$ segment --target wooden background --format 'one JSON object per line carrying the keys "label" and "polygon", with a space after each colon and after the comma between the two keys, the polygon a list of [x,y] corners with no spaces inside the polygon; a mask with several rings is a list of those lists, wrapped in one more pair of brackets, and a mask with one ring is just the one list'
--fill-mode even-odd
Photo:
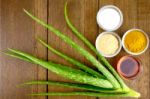
{"label": "wooden background", "polygon": [[[83,43],[72,34],[70,30],[67,26],[64,19],[63,10],[64,4],[66,0],[0,0],[0,50],[4,50],[8,48],[16,48],[35,55],[41,58],[54,61],[59,63],[66,64],[70,66],[66,61],[54,54],[49,51],[38,43],[36,42],[35,37],[40,36],[46,40],[49,44],[65,53],[66,54],[71,56],[83,62],[88,65],[90,65],[85,58],[79,55],[79,53],[63,42],[57,37],[55,35],[32,20],[26,15],[24,14],[22,9],[24,8],[30,11],[43,20],[64,32],[75,41],[82,46],[86,48]],[[69,7],[68,5],[69,13],[69,17],[75,25],[79,31],[83,32],[86,37],[94,44],[96,36],[103,30],[98,27],[96,23],[96,14],[99,8],[105,5],[112,4],[119,7],[123,13],[124,19],[123,24],[120,29],[116,31],[121,37],[126,30],[133,28],[138,28],[142,29],[150,35],[150,0],[69,0]],[[76,89],[63,88],[48,86],[39,86],[37,85],[29,87],[21,88],[16,88],[16,85],[31,80],[47,80],[49,79],[61,81],[69,81],[62,78],[38,66],[25,62],[0,54],[0,99],[106,99],[106,98],[91,97],[81,96],[72,96],[64,97],[60,96],[38,97],[30,97],[25,94],[35,92],[60,91],[72,91]],[[137,57],[142,60],[144,70],[142,76],[138,79],[131,82],[127,82],[129,86],[136,90],[140,92],[142,96],[140,99],[150,99],[150,49],[143,54]],[[122,50],[120,54],[112,59],[108,59],[112,63],[118,58],[127,54]],[[120,97],[116,99],[121,99]],[[113,98],[108,98],[109,99]]]}

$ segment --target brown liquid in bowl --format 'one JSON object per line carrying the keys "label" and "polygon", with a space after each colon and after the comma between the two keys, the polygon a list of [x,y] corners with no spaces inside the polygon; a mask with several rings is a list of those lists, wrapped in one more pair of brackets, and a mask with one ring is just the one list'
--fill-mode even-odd
{"label": "brown liquid in bowl", "polygon": [[136,76],[138,73],[140,68],[139,64],[140,65],[138,61],[134,58],[129,56],[124,56],[126,57],[121,58],[119,62],[118,71],[121,75],[127,78],[131,78]]}

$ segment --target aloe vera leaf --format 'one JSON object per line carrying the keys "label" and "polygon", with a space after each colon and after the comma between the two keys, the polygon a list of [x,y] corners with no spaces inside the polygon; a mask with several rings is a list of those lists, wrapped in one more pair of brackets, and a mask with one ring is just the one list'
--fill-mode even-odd
{"label": "aloe vera leaf", "polygon": [[45,68],[59,75],[69,79],[74,80],[74,81],[83,83],[91,85],[100,87],[105,88],[113,88],[112,84],[107,80],[100,78],[98,78],[91,76],[84,72],[79,70],[73,69],[69,67],[59,64],[56,64],[52,62],[48,62],[37,58],[31,55],[17,50],[11,49],[8,50],[12,53],[18,54],[18,58],[19,56],[19,55],[27,58],[37,64],[40,65]]}
{"label": "aloe vera leaf", "polygon": [[128,87],[126,85],[117,73],[107,60],[102,56],[90,42],[82,35],[83,34],[79,32],[71,22],[68,17],[67,10],[67,1],[65,4],[64,11],[64,15],[66,22],[67,23],[69,27],[77,37],[83,41],[94,53],[95,51],[95,53],[104,65],[104,66],[108,66],[107,67],[112,73],[118,81],[120,84],[122,88],[128,89]]}
{"label": "aloe vera leaf", "polygon": [[4,52],[4,54],[9,56],[23,60],[31,63],[35,63],[34,62],[27,58],[23,56],[10,52]]}
{"label": "aloe vera leaf", "polygon": [[117,94],[111,93],[105,93],[91,92],[56,92],[42,93],[35,93],[29,94],[27,95],[36,96],[74,96],[78,95],[83,96],[89,96],[104,97],[130,97],[139,98],[140,96],[140,94],[132,90],[131,90],[127,93],[115,93]]}
{"label": "aloe vera leaf", "polygon": [[[23,56],[20,56],[20,55],[8,52],[3,53],[9,56],[17,58],[23,60],[27,61],[31,63],[35,63],[33,61]],[[97,77],[104,78],[102,75],[97,76],[99,75],[95,76]],[[78,62],[78,61],[77,60],[77,62]]]}
{"label": "aloe vera leaf", "polygon": [[97,92],[110,93],[125,93],[120,89],[121,90],[109,89],[102,88],[95,86],[85,84],[71,83],[65,82],[51,81],[29,81],[31,82],[27,82],[19,85],[18,87],[20,87],[30,85],[40,84],[41,85],[53,85],[65,87],[74,88],[80,89],[89,90]]}
{"label": "aloe vera leaf", "polygon": [[[18,54],[7,52],[3,53],[9,56],[13,57],[26,61],[34,64],[34,62],[31,60],[23,56],[18,55]],[[101,74],[101,76],[99,75],[100,78],[104,78]],[[98,77],[97,75],[96,77]],[[36,64],[37,63],[35,63],[35,64]]]}
{"label": "aloe vera leaf", "polygon": [[28,11],[24,10],[25,13],[38,23],[46,28],[47,28],[54,33],[64,41],[70,45],[72,47],[78,51],[81,55],[85,56],[86,59],[90,61],[93,65],[97,67],[100,72],[112,83],[113,87],[117,89],[118,88],[120,88],[120,85],[113,75],[99,62],[96,58],[83,48],[77,44],[68,37],[66,36],[61,32],[50,25],[49,25],[43,21],[34,16],[30,13]]}
{"label": "aloe vera leaf", "polygon": [[91,74],[96,77],[105,78],[104,76],[90,68],[78,61],[60,52],[56,50],[49,45],[44,42],[44,41],[39,38],[37,40],[43,45],[49,49],[49,50],[58,55],[62,57],[63,58],[76,66],[77,66],[83,70],[89,73],[90,74]]}

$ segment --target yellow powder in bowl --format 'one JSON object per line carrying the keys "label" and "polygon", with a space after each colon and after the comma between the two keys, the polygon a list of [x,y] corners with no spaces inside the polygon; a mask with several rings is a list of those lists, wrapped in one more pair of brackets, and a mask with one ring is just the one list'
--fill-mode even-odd
{"label": "yellow powder in bowl", "polygon": [[113,54],[118,50],[119,46],[119,42],[117,38],[115,38],[117,37],[112,34],[111,34],[108,33],[103,35],[99,38],[98,43],[98,48],[101,53],[107,55],[112,55]]}
{"label": "yellow powder in bowl", "polygon": [[147,43],[147,39],[144,33],[140,31],[136,30],[134,30],[130,32],[126,35],[124,42],[127,49],[132,52],[137,53],[142,52],[146,47]]}

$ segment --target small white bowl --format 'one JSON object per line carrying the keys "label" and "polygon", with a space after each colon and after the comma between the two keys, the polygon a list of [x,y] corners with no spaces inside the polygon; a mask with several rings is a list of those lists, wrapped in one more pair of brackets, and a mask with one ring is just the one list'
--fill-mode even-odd
{"label": "small white bowl", "polygon": [[[143,30],[139,29],[131,29],[127,31],[126,31],[122,38],[122,44],[125,51],[129,54],[134,55],[138,55],[142,54],[148,49],[149,45],[149,40],[148,36]],[[124,43],[124,42],[126,35],[132,31],[136,31],[135,30],[142,32],[145,36],[147,40],[147,44],[144,50],[138,53],[131,52],[131,51],[127,49]]]}
{"label": "small white bowl", "polygon": [[[121,39],[119,35],[114,32],[108,32],[110,31],[106,32],[102,32],[101,35],[100,33],[96,39],[95,45],[98,52],[105,57],[109,57],[108,58],[116,56],[121,50],[122,46]],[[115,53],[110,55],[106,55],[102,53],[101,52],[98,48],[98,41],[102,35],[106,35],[104,34],[111,34],[115,36],[118,40],[119,44],[119,47]]]}
{"label": "small white bowl", "polygon": [[[103,6],[102,9],[101,7],[97,14],[96,19],[99,26],[100,27],[104,30],[109,31],[115,31],[116,30],[122,25],[123,21],[123,15],[120,9],[117,7],[113,5],[105,5],[107,6]],[[103,26],[99,20],[99,16],[102,12],[103,11],[106,9],[113,9],[117,11],[120,16],[120,20],[119,24],[115,27],[111,29],[105,28],[107,27]],[[112,19],[113,21],[113,16]],[[109,24],[108,23],[108,25],[109,25]]]}

